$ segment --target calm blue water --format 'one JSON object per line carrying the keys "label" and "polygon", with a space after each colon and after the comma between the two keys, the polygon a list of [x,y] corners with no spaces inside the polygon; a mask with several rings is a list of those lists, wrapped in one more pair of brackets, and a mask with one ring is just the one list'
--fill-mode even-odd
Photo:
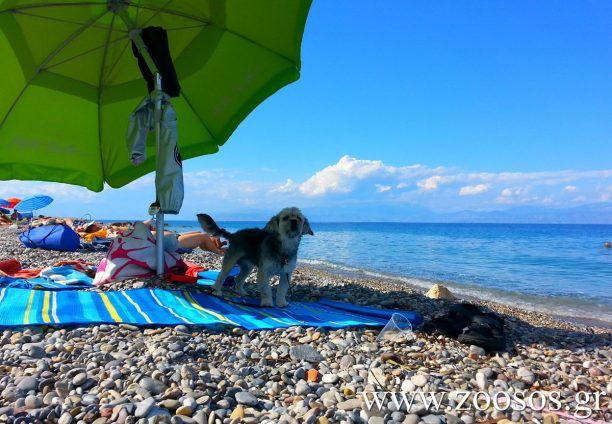
{"label": "calm blue water", "polygon": [[[421,224],[399,223],[313,223],[314,237],[304,237],[300,252],[301,263],[343,274],[400,279],[411,284],[430,288],[433,281],[445,283],[452,291],[567,316],[599,319],[612,323],[612,249],[603,249],[603,242],[612,240],[612,225],[531,225],[509,224]],[[231,231],[241,228],[263,226],[264,222],[222,222],[223,226]],[[200,229],[196,222],[176,221],[171,223],[176,230]]]}

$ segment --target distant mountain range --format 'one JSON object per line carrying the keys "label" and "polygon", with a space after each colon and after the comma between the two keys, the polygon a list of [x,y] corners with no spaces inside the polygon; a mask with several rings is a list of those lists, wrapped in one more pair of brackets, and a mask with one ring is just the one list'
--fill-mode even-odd
{"label": "distant mountain range", "polygon": [[612,224],[612,203],[598,203],[568,208],[547,208],[523,206],[501,211],[480,212],[466,211],[444,214],[437,214],[435,222],[467,222],[490,223],[539,223],[562,224]]}
{"label": "distant mountain range", "polygon": [[[551,208],[528,206],[517,207],[504,210],[488,211],[463,211],[442,213],[432,211],[424,207],[413,205],[405,205],[363,204],[352,206],[331,206],[310,208],[304,207],[306,213],[311,221],[316,222],[385,222],[389,221],[398,222],[460,223],[539,223],[562,224],[612,224],[612,203],[607,202],[584,205],[568,208]],[[259,209],[252,209],[234,213],[228,212],[219,215],[218,220],[226,220],[247,221],[251,220],[262,221],[268,219],[278,211],[270,211]]]}

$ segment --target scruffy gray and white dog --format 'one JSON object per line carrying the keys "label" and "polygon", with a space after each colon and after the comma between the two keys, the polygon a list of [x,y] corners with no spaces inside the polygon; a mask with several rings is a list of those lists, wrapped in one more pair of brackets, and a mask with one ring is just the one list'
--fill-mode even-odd
{"label": "scruffy gray and white dog", "polygon": [[261,297],[261,306],[273,306],[272,291],[270,284],[271,277],[277,274],[280,278],[279,286],[276,292],[276,306],[283,307],[288,305],[286,298],[290,283],[292,274],[296,266],[298,249],[302,236],[306,234],[314,235],[309,222],[297,207],[290,207],[282,210],[269,221],[263,229],[255,228],[239,230],[233,234],[224,229],[220,228],[210,216],[205,214],[197,214],[198,220],[203,229],[214,236],[226,238],[229,242],[229,246],[223,259],[221,271],[213,287],[216,294],[221,294],[224,281],[235,264],[239,265],[241,271],[235,279],[237,293],[241,295],[247,294],[242,286],[253,269],[257,266],[257,281]]}

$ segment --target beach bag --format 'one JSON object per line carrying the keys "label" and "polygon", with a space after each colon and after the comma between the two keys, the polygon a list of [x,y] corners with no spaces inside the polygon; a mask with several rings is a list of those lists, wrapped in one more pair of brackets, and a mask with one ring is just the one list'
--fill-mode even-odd
{"label": "beach bag", "polygon": [[[156,268],[156,243],[155,238],[147,226],[141,222],[137,222],[132,230],[127,231],[112,241],[106,257],[99,263],[93,284],[97,286],[132,278],[145,278],[154,276]],[[164,270],[169,272],[178,268],[186,268],[178,253],[165,251]]]}
{"label": "beach bag", "polygon": [[80,247],[80,239],[78,234],[69,227],[62,225],[46,225],[38,227],[32,228],[20,234],[19,238],[26,248],[36,248],[48,250],[67,251],[74,252]]}

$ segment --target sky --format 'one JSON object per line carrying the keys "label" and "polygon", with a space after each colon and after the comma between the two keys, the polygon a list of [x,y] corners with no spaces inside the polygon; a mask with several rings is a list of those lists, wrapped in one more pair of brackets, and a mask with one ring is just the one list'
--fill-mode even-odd
{"label": "sky", "polygon": [[[241,125],[217,154],[184,161],[186,200],[178,219],[194,219],[195,213],[206,212],[220,218],[262,219],[283,206],[296,205],[308,212],[342,210],[360,220],[369,220],[372,209],[389,209],[389,220],[402,220],[402,209],[425,208],[434,212],[505,210],[524,206],[557,209],[612,201],[612,28],[612,3],[604,1],[472,1],[412,1],[314,0],[302,43],[302,78],[265,101]],[[77,216],[87,213],[98,219],[143,218],[154,195],[153,178],[150,174],[125,187],[93,193],[76,186],[38,182],[0,182],[0,197],[49,194],[56,200],[40,213]]]}

